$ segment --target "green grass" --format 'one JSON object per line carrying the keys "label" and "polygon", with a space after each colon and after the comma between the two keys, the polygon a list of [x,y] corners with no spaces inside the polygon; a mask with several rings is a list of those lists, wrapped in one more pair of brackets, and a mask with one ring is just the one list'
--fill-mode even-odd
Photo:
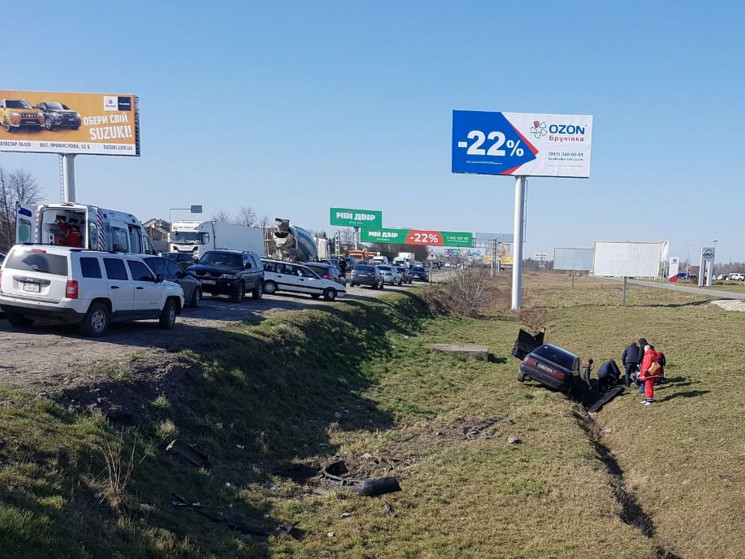
{"label": "green grass", "polygon": [[[102,416],[81,414],[42,397],[0,390],[0,539],[3,558],[164,557],[342,557],[359,558],[564,557],[654,558],[668,550],[682,557],[737,557],[745,543],[737,527],[745,515],[742,407],[743,338],[722,333],[742,331],[744,316],[704,305],[707,298],[629,285],[626,307],[620,305],[622,289],[618,282],[580,278],[535,274],[526,276],[523,313],[494,310],[478,320],[434,314],[412,293],[389,295],[372,302],[343,301],[309,311],[282,314],[257,325],[237,325],[201,348],[182,352],[177,357],[196,372],[181,390],[151,397],[130,425],[113,424]],[[633,394],[615,399],[589,424],[578,405],[536,385],[516,382],[517,360],[509,356],[519,326],[547,325],[547,340],[598,362],[619,355],[630,340],[644,336],[667,354],[669,384],[659,387],[657,407],[641,406]],[[396,475],[402,491],[372,499],[341,491],[318,495],[287,474],[344,456],[377,476]],[[246,537],[197,513],[172,507],[172,492],[200,502],[214,512],[269,529],[281,523],[298,523],[301,537]],[[423,345],[435,342],[487,344],[493,357],[487,363],[428,351]],[[135,444],[133,473],[122,491],[113,491],[105,461],[106,440],[124,465]],[[199,469],[163,451],[175,436],[197,447],[211,458],[211,469]],[[646,534],[623,520],[630,499],[655,528]],[[123,379],[120,370],[108,371],[109,379],[137,388],[139,381],[135,367]],[[489,424],[484,436],[470,439],[463,435],[471,426]],[[495,290],[505,292],[509,278],[500,277]],[[507,444],[509,435],[520,437],[521,444]],[[392,506],[397,516],[386,514],[384,501]]]}

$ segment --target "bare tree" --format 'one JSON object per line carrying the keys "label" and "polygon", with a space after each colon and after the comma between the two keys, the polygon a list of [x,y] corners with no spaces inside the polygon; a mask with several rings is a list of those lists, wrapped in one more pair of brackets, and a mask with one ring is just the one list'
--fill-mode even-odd
{"label": "bare tree", "polygon": [[217,213],[212,215],[211,220],[222,223],[233,223],[233,219],[230,214],[220,209]]}
{"label": "bare tree", "polygon": [[19,170],[9,173],[0,167],[0,250],[5,251],[15,243],[15,227],[16,207],[17,203],[37,205],[41,198],[40,188],[35,177],[23,170]]}
{"label": "bare tree", "polygon": [[249,227],[258,227],[260,221],[255,211],[251,207],[242,205],[235,220],[235,224],[242,225]]}

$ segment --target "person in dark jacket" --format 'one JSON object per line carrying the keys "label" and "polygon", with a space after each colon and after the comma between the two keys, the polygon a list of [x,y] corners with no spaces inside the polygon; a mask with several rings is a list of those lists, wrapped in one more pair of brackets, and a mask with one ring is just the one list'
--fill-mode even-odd
{"label": "person in dark jacket", "polygon": [[625,369],[625,386],[630,388],[632,377],[636,372],[642,357],[642,349],[636,344],[638,343],[632,341],[630,345],[625,348],[622,354],[621,359]]}
{"label": "person in dark jacket", "polygon": [[598,368],[597,375],[599,383],[599,390],[602,391],[607,389],[617,384],[621,376],[621,372],[617,365],[613,359],[610,359],[606,361]]}

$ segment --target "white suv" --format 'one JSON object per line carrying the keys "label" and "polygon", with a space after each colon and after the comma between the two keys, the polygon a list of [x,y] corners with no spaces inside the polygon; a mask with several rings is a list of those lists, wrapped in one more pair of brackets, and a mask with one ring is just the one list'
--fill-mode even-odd
{"label": "white suv", "polygon": [[162,328],[172,329],[184,303],[183,291],[180,285],[163,280],[162,276],[156,276],[138,255],[93,251],[62,246],[36,245],[16,245],[10,250],[0,269],[0,306],[11,324],[22,327],[31,325],[35,319],[43,319],[78,325],[84,335],[96,337],[103,335],[111,323],[140,319],[158,319]]}

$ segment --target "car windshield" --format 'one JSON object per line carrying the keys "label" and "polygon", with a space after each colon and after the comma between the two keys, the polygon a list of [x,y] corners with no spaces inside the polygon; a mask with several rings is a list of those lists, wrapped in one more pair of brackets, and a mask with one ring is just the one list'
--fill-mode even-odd
{"label": "car windshield", "polygon": [[373,270],[373,268],[369,266],[363,265],[357,265],[354,269],[354,271],[369,272]]}
{"label": "car windshield", "polygon": [[48,102],[47,104],[47,108],[53,110],[63,110],[67,109],[67,107],[58,102]]}
{"label": "car windshield", "polygon": [[572,354],[560,348],[549,345],[543,345],[534,351],[533,353],[568,370],[573,370],[577,358]]}
{"label": "car windshield", "polygon": [[426,270],[422,267],[414,267],[412,271],[423,272]]}
{"label": "car windshield", "polygon": [[171,233],[171,237],[173,242],[177,243],[181,243],[194,244],[199,243],[201,237],[199,232],[187,231],[176,231]]}
{"label": "car windshield", "polygon": [[32,108],[30,104],[24,100],[16,100],[12,99],[6,101],[6,108],[25,109],[30,109]]}
{"label": "car windshield", "polygon": [[240,268],[242,264],[242,260],[240,255],[236,254],[217,252],[208,252],[200,259],[199,263],[202,264]]}

